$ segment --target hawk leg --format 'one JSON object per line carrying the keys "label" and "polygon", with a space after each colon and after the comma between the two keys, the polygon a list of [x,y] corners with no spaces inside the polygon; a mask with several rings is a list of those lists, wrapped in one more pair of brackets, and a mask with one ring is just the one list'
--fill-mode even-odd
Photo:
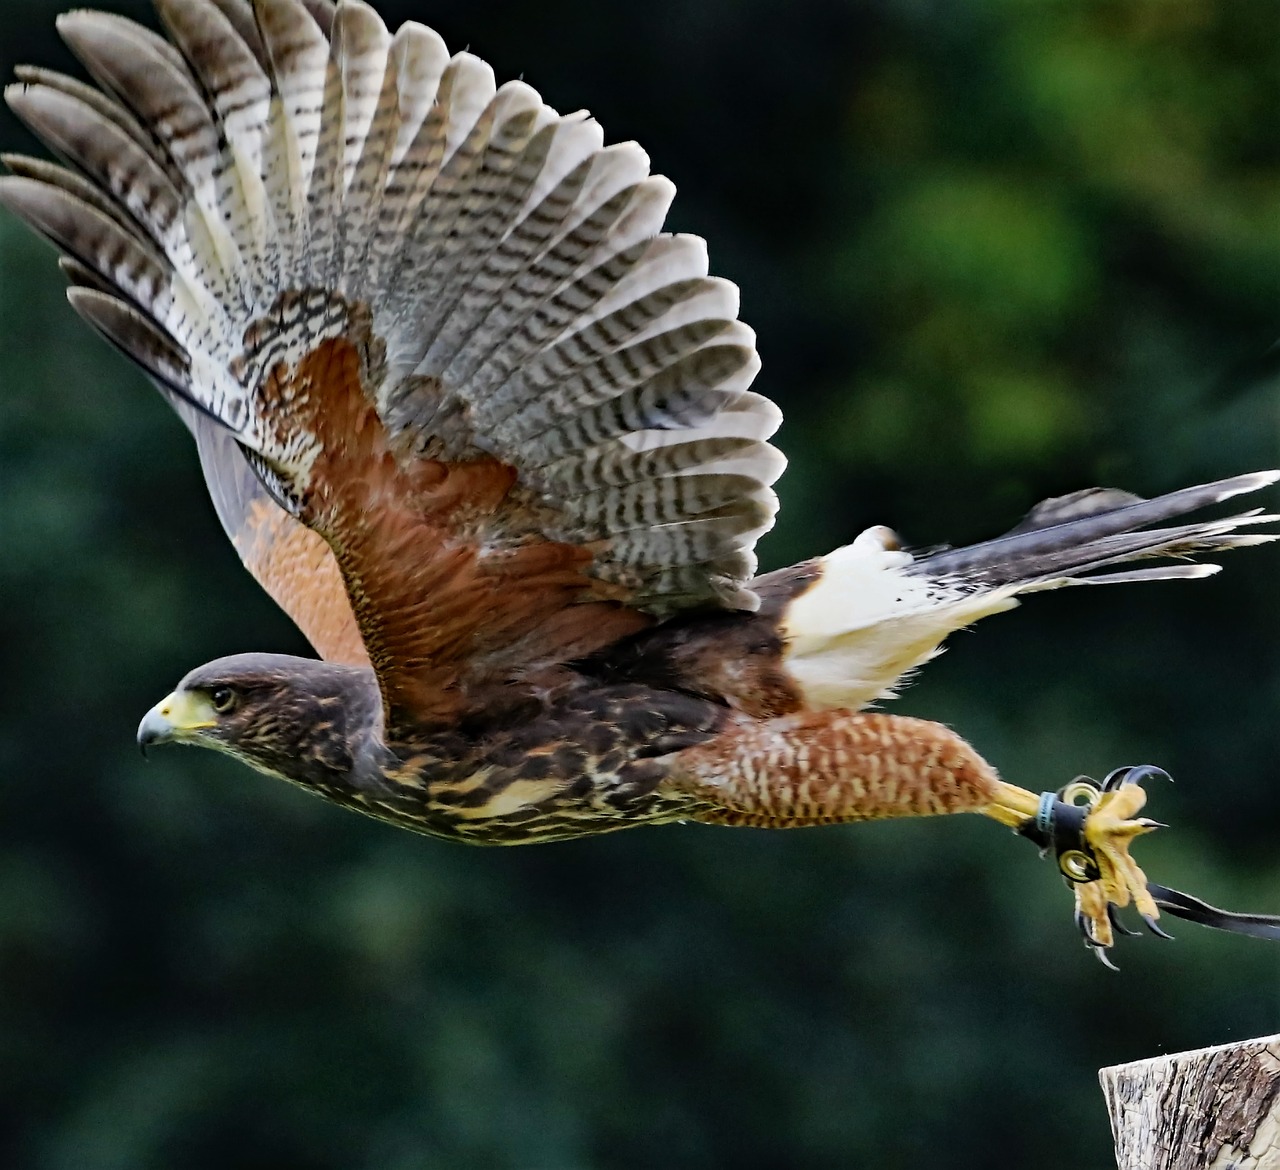
{"label": "hawk leg", "polygon": [[[1043,797],[1000,780],[995,770],[965,740],[938,723],[908,717],[829,710],[804,712],[764,722],[734,724],[715,740],[680,753],[680,768],[668,783],[699,803],[691,818],[707,823],[778,828],[969,812],[982,814],[1038,840],[1033,828],[1046,805]],[[1150,926],[1160,914],[1144,875],[1128,851],[1133,839],[1159,826],[1138,816],[1146,795],[1133,781],[1107,792],[1092,788],[1077,806],[1071,786],[1063,790],[1070,808],[1079,808],[1079,863],[1068,853],[1059,853],[1060,868],[1075,889],[1077,921],[1089,945],[1101,952],[1113,944],[1114,911],[1133,902]]]}

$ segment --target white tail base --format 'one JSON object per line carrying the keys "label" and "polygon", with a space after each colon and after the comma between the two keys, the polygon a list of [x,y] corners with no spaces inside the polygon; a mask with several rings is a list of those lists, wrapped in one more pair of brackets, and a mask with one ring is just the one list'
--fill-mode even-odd
{"label": "white tail base", "polygon": [[809,589],[789,605],[780,622],[785,644],[784,663],[809,708],[862,708],[880,698],[891,697],[904,676],[937,655],[946,636],[988,615],[1017,606],[1014,587],[979,592],[905,572],[915,557],[899,547],[895,533],[882,525],[864,531],[855,541],[821,558],[822,575]]}

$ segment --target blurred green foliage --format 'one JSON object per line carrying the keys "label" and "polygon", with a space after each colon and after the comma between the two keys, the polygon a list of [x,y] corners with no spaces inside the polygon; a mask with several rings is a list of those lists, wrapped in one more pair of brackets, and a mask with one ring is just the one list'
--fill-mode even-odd
{"label": "blurred green foliage", "polygon": [[[301,651],[300,638],[242,571],[213,519],[187,437],[143,379],[89,335],[64,305],[52,256],[9,218],[0,222],[0,1165],[48,1170],[375,1170],[912,1167],[1104,1166],[1110,1154],[1098,1065],[1278,1030],[1280,948],[1183,927],[1172,945],[1137,939],[1121,949],[1122,975],[1107,974],[1077,945],[1061,885],[1026,845],[973,818],[779,834],[675,827],[539,849],[479,852],[421,840],[337,810],[202,753],[170,753],[144,769],[130,742],[137,717],[190,665],[248,648]],[[1277,462],[1278,383],[1262,359],[1280,328],[1280,11],[1270,0],[792,0],[657,0],[645,5],[387,0],[387,21],[422,18],[567,109],[588,103],[613,140],[637,137],[680,186],[675,225],[709,238],[715,270],[738,281],[766,362],[758,386],[786,410],[782,524],[762,547],[769,567],[827,549],[882,521],[920,545],[998,532],[1038,498],[1101,481],[1149,493]],[[1163,763],[1182,783],[1152,794],[1156,814],[1178,826],[1141,850],[1157,878],[1235,907],[1280,910],[1277,553],[1233,555],[1225,576],[1205,583],[1047,596],[964,637],[894,708],[953,722],[1014,780],[1036,788],[1137,760]],[[62,0],[6,0],[0,73],[21,59],[68,67],[51,27]],[[6,116],[0,146],[33,149]]]}

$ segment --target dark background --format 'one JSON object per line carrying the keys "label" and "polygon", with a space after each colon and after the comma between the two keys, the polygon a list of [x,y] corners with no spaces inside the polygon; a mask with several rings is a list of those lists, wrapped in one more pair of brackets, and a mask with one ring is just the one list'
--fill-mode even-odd
{"label": "dark background", "polygon": [[[138,717],[192,665],[223,652],[302,649],[299,637],[242,570],[211,514],[188,437],[142,378],[73,319],[48,249],[3,217],[0,249],[0,1165],[47,1170],[375,1170],[912,1167],[1104,1167],[1111,1155],[1097,1067],[1280,1028],[1280,949],[1183,925],[1175,942],[1125,941],[1118,976],[1101,969],[1072,933],[1067,892],[1026,843],[975,817],[774,834],[676,826],[528,850],[474,851],[417,838],[343,812],[207,754],[170,752],[144,767],[131,742]],[[709,238],[714,271],[738,281],[766,363],[756,386],[786,410],[782,522],[762,546],[765,568],[827,550],[873,523],[890,522],[912,543],[960,542],[1001,531],[1038,498],[1101,482],[1148,493],[1280,462],[1280,385],[1264,359],[1280,328],[1280,7],[1269,0],[1127,0],[1030,4],[1013,0],[648,0],[384,2],[388,24],[417,16],[566,109],[589,105],[613,140],[636,137],[680,187],[674,225]],[[1280,910],[1278,550],[1241,552],[1214,581],[1047,595],[966,635],[893,708],[952,722],[1016,782],[1037,789],[1128,762],[1162,763],[1179,782],[1152,792],[1154,813],[1176,827],[1139,847],[1152,875],[1231,907]],[[22,59],[68,67],[51,25],[64,0],[4,0],[0,74]],[[0,145],[31,150],[30,138],[4,114]]]}

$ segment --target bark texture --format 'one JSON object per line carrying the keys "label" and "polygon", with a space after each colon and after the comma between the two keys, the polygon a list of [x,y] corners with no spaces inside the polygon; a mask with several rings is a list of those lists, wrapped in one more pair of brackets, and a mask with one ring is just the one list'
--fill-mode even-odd
{"label": "bark texture", "polygon": [[1109,1110],[1119,1170],[1280,1170],[1280,1035],[1162,1057],[1101,1069],[1100,1079]]}

